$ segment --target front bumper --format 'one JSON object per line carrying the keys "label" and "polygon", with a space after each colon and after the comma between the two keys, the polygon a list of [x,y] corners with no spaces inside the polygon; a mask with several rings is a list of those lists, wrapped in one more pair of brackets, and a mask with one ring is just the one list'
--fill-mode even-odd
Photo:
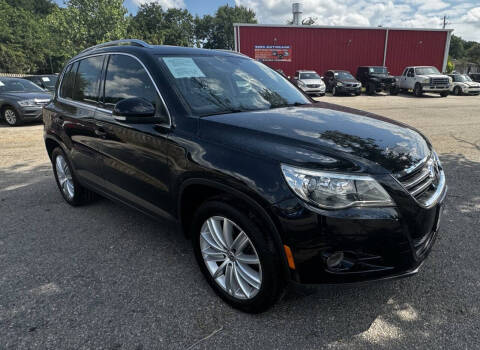
{"label": "front bumper", "polygon": [[[273,210],[280,222],[284,234],[284,244],[289,246],[293,254],[296,269],[292,271],[292,280],[302,283],[353,283],[412,275],[416,272],[430,252],[438,234],[447,189],[445,185],[436,204],[428,208],[421,208],[409,194],[398,191],[395,196],[396,207],[373,208],[351,208],[340,210],[325,210],[314,208],[295,198],[283,201],[274,206]],[[343,255],[341,262],[334,266],[329,266],[330,258],[340,253]]]}
{"label": "front bumper", "polygon": [[17,108],[20,113],[22,119],[32,121],[38,120],[42,119],[42,107],[38,107],[37,106],[33,107],[19,107]]}
{"label": "front bumper", "polygon": [[326,90],[325,84],[315,88],[300,86],[299,86],[301,90],[308,94],[325,94]]}
{"label": "front bumper", "polygon": [[449,84],[445,85],[432,85],[429,83],[422,83],[422,90],[426,92],[446,92],[450,90],[450,86]]}
{"label": "front bumper", "polygon": [[480,87],[476,88],[478,87],[471,87],[469,88],[464,88],[463,91],[464,93],[469,94],[475,95],[476,94],[480,94]]}
{"label": "front bumper", "polygon": [[357,87],[340,86],[336,86],[336,90],[341,93],[360,93],[361,91],[361,85]]}

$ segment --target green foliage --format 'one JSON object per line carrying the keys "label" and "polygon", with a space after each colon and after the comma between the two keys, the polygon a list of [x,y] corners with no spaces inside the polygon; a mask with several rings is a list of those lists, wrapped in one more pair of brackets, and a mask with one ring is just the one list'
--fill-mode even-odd
{"label": "green foliage", "polygon": [[167,45],[188,46],[192,46],[194,42],[194,23],[192,15],[186,10],[172,8],[164,11],[160,5],[156,3],[146,3],[141,6],[138,12],[135,16],[131,16],[129,21],[128,32],[129,36],[146,41],[154,45],[159,45],[163,44]]}
{"label": "green foliage", "polygon": [[451,74],[454,70],[455,67],[453,62],[452,61],[450,57],[449,56],[447,63],[446,70],[448,74]]}
{"label": "green foliage", "polygon": [[231,7],[227,5],[219,7],[214,17],[207,15],[202,18],[196,17],[195,20],[195,32],[197,40],[197,45],[207,48],[218,49],[234,49],[234,40],[233,23],[257,23],[255,16],[255,12],[243,6],[239,6]]}
{"label": "green foliage", "polygon": [[453,58],[458,60],[476,63],[480,65],[480,43],[473,41],[466,41],[459,37],[452,34],[450,45],[449,55]]}

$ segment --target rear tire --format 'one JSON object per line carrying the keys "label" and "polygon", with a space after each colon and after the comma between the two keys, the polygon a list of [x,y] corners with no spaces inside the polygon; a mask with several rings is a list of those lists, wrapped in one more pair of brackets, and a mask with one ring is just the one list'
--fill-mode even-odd
{"label": "rear tire", "polygon": [[70,161],[63,150],[59,146],[53,150],[51,155],[53,170],[57,185],[63,197],[68,204],[75,206],[86,204],[93,201],[96,197],[95,193],[83,187],[77,180]]}
{"label": "rear tire", "polygon": [[[270,233],[259,227],[257,215],[238,209],[232,205],[226,203],[224,199],[217,198],[205,202],[197,209],[190,232],[195,255],[201,271],[212,288],[221,298],[233,307],[249,313],[260,313],[271,307],[279,298],[284,286],[281,270],[280,252],[276,249]],[[247,265],[257,280],[248,282],[244,277],[252,276],[244,272],[243,261],[237,256],[257,256],[259,265]],[[246,254],[235,250],[235,242],[242,232],[247,236],[249,242],[247,248],[251,250]],[[214,222],[217,230],[224,239],[222,243],[211,234]],[[230,225],[230,229],[225,229],[225,219],[235,225]],[[223,264],[227,266],[214,278],[215,272],[219,271]],[[230,239],[226,239],[222,232],[229,232]],[[227,276],[231,276],[230,282],[227,287]],[[207,258],[211,253],[213,261]]]}
{"label": "rear tire", "polygon": [[2,117],[9,126],[18,126],[23,124],[23,121],[19,115],[14,108],[10,107],[4,107],[2,111]]}

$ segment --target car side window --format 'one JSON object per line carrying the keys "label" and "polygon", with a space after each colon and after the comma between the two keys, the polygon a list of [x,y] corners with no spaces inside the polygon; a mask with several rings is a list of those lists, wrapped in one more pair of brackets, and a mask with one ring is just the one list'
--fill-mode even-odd
{"label": "car side window", "polygon": [[60,91],[60,97],[70,99],[72,98],[73,91],[73,87],[75,76],[76,71],[78,67],[78,62],[73,63],[75,64],[70,64],[65,70],[62,81]]}
{"label": "car side window", "polygon": [[115,104],[124,99],[137,97],[143,98],[153,104],[156,110],[156,116],[168,121],[167,113],[163,104],[157,92],[153,82],[144,68],[135,58],[124,55],[117,55],[115,54],[110,56],[109,62],[107,68],[104,89],[104,107],[113,111]]}
{"label": "car side window", "polygon": [[408,71],[407,76],[410,77],[414,77],[414,69],[412,68],[411,67]]}
{"label": "car side window", "polygon": [[98,97],[98,86],[104,58],[104,56],[95,56],[84,59],[79,62],[79,66],[75,78],[73,93],[73,100],[74,100],[91,104],[96,104]]}

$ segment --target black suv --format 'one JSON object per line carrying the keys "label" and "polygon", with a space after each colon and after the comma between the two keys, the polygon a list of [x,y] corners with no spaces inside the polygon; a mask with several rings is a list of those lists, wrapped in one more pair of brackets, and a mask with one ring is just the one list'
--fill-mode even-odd
{"label": "black suv", "polygon": [[88,49],[69,61],[61,74],[53,101],[44,108],[44,138],[58,187],[65,200],[73,206],[89,202],[98,194],[118,201],[159,219],[173,219],[192,242],[197,261],[208,282],[220,297],[235,307],[248,312],[262,312],[276,301],[287,281],[306,283],[339,283],[382,279],[415,274],[430,250],[437,235],[446,189],[443,167],[428,140],[416,130],[379,116],[327,103],[316,103],[304,95],[284,77],[257,61],[232,53],[201,49],[151,45],[134,40],[107,43]]}
{"label": "black suv", "polygon": [[367,95],[372,95],[376,92],[384,91],[388,92],[392,95],[397,95],[399,91],[398,83],[395,77],[389,74],[387,67],[379,66],[362,66],[358,67],[356,76],[357,80],[361,82],[363,87],[365,87]]}
{"label": "black suv", "polygon": [[472,80],[476,82],[480,82],[480,73],[470,73],[469,75]]}
{"label": "black suv", "polygon": [[327,92],[331,92],[335,96],[339,94],[351,94],[360,95],[361,93],[362,84],[352,76],[350,72],[345,70],[328,70],[324,75],[323,79],[325,83]]}

